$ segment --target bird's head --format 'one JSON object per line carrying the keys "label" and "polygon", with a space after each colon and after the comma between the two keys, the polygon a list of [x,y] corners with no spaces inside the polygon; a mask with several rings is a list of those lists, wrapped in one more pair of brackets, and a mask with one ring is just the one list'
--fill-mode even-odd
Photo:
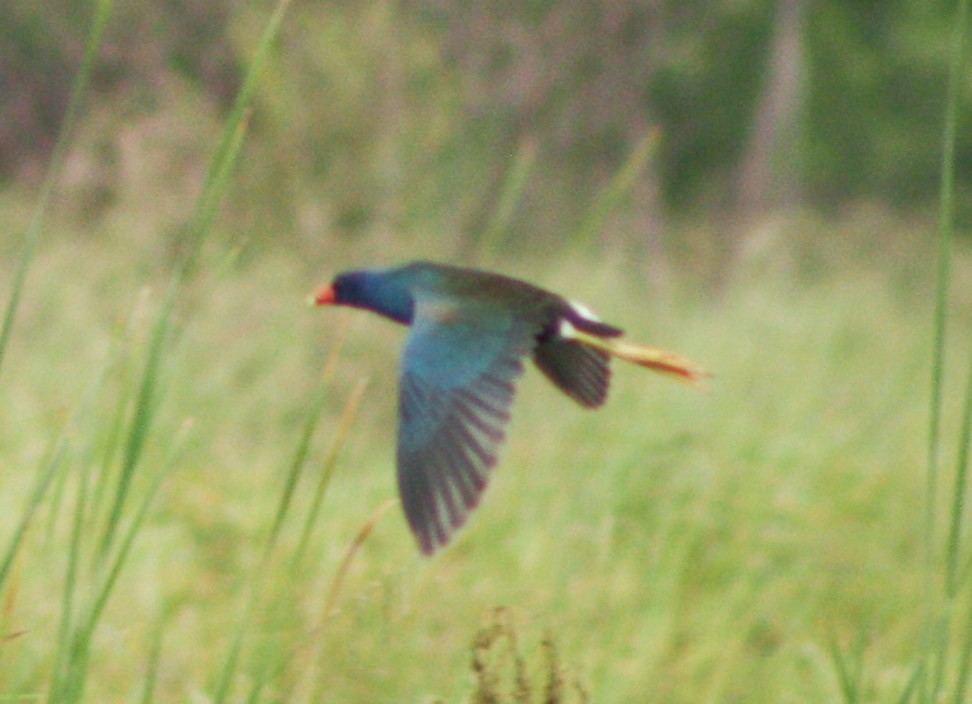
{"label": "bird's head", "polygon": [[362,270],[341,273],[330,282],[319,287],[312,295],[313,303],[317,305],[341,305],[367,309],[403,323],[410,323],[413,315],[413,300],[406,282],[386,270]]}
{"label": "bird's head", "polygon": [[375,276],[375,272],[362,270],[363,271],[350,271],[339,274],[330,282],[319,287],[313,294],[313,302],[317,305],[342,305],[358,307],[370,307],[374,294],[372,290],[374,286],[373,280]]}

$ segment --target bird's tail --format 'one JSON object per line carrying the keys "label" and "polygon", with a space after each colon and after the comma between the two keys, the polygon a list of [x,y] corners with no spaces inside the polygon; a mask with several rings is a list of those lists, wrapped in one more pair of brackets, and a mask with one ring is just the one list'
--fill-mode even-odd
{"label": "bird's tail", "polygon": [[579,331],[575,331],[573,337],[576,341],[614,356],[660,373],[666,374],[693,385],[697,385],[704,379],[710,376],[709,372],[683,357],[656,347],[631,343],[612,338],[602,338]]}

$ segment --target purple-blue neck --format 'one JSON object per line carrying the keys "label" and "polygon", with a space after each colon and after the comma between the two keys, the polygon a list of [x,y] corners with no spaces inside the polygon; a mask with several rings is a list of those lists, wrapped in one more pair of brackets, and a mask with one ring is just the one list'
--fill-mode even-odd
{"label": "purple-blue neck", "polygon": [[414,300],[411,290],[412,283],[403,269],[377,269],[346,272],[337,276],[332,284],[335,294],[335,303],[370,310],[394,321],[407,325],[411,324],[414,316]]}

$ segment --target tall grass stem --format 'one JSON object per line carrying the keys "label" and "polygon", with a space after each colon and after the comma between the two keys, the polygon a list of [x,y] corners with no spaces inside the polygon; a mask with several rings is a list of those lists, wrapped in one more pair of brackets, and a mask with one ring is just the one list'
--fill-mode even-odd
{"label": "tall grass stem", "polygon": [[2,371],[6,351],[18,308],[26,283],[27,276],[40,236],[55,186],[63,168],[65,157],[79,117],[93,70],[95,59],[115,0],[98,0],[89,32],[85,42],[84,51],[80,66],[73,83],[65,114],[28,228],[23,249],[14,277],[9,298],[0,327],[0,371]]}
{"label": "tall grass stem", "polygon": [[621,206],[646,168],[660,141],[661,133],[659,128],[650,125],[645,131],[632,150],[625,161],[618,169],[604,187],[600,190],[581,223],[572,234],[568,243],[569,248],[575,251],[588,245],[593,241],[610,216]]}
{"label": "tall grass stem", "polygon": [[507,172],[493,215],[489,221],[480,239],[478,260],[480,264],[487,265],[493,262],[497,256],[510,223],[523,196],[537,160],[538,145],[535,139],[525,139],[520,143],[513,156],[512,162]]}
{"label": "tall grass stem", "polygon": [[292,562],[292,566],[295,570],[299,565],[308,546],[313,527],[316,523],[322,504],[336,467],[340,451],[348,435],[367,386],[369,380],[365,378],[358,382],[347,402],[341,416],[329,450],[324,460],[315,491]]}
{"label": "tall grass stem", "polygon": [[943,591],[939,597],[936,587],[939,581],[936,566],[936,519],[938,515],[941,434],[950,275],[955,216],[955,151],[960,99],[966,65],[969,0],[958,0],[956,21],[945,108],[939,206],[937,280],[932,335],[932,353],[924,519],[924,549],[926,626],[924,659],[931,665],[918,691],[921,702],[936,702],[940,700],[949,668],[950,652],[949,647],[961,549],[961,529],[964,507],[969,436],[967,425],[972,403],[972,378],[966,400],[966,424],[959,441],[959,465],[956,472],[949,533],[946,539]]}

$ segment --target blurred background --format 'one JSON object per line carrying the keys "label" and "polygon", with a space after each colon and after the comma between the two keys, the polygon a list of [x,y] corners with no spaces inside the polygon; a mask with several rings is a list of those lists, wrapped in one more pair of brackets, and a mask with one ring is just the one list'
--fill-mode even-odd
{"label": "blurred background", "polygon": [[[972,636],[937,614],[969,619],[968,580],[941,573],[970,564],[961,395],[972,327],[972,71],[960,82],[955,236],[945,340],[933,324],[945,96],[953,42],[955,3],[923,0],[479,0],[291,0],[254,93],[245,137],[220,210],[189,275],[171,289],[172,272],[195,246],[189,222],[232,106],[276,5],[233,0],[139,0],[114,4],[26,279],[0,372],[0,504],[0,553],[18,556],[0,564],[0,701],[47,701],[492,702],[924,702],[962,700]],[[421,257],[498,269],[583,301],[637,340],[670,348],[715,372],[704,394],[617,364],[610,401],[595,415],[574,407],[531,369],[522,379],[507,442],[482,505],[444,553],[423,561],[397,508],[368,523],[394,495],[394,423],[401,328],[359,311],[307,309],[304,296],[339,270]],[[94,2],[2,0],[0,14],[0,300],[6,306],[87,40]],[[109,564],[95,546],[118,525],[137,529],[116,584],[88,631],[78,617],[104,586]],[[929,441],[929,389],[935,340],[945,348],[941,442]],[[929,448],[940,452],[941,474],[928,481]]]}
{"label": "blurred background", "polygon": [[[863,208],[909,219],[933,213],[939,180],[944,97],[953,17],[952,3],[915,0],[775,0],[490,2],[339,1],[294,3],[257,94],[245,150],[223,223],[241,243],[292,248],[319,262],[324,243],[379,236],[445,258],[469,255],[483,239],[516,256],[549,252],[574,234],[598,195],[627,166],[623,207],[614,207],[596,237],[638,259],[670,250],[691,252],[693,262],[718,280],[751,240],[784,217],[808,213],[835,221]],[[83,126],[74,141],[64,194],[75,218],[94,225],[125,207],[154,211],[146,237],[175,249],[186,196],[192,192],[272,6],[223,0],[166,0],[118,5],[110,23]],[[0,185],[22,188],[38,182],[50,154],[90,23],[88,3],[65,0],[42,4],[13,0],[0,7]],[[972,215],[972,126],[964,110],[959,131],[957,175],[963,227]]]}

